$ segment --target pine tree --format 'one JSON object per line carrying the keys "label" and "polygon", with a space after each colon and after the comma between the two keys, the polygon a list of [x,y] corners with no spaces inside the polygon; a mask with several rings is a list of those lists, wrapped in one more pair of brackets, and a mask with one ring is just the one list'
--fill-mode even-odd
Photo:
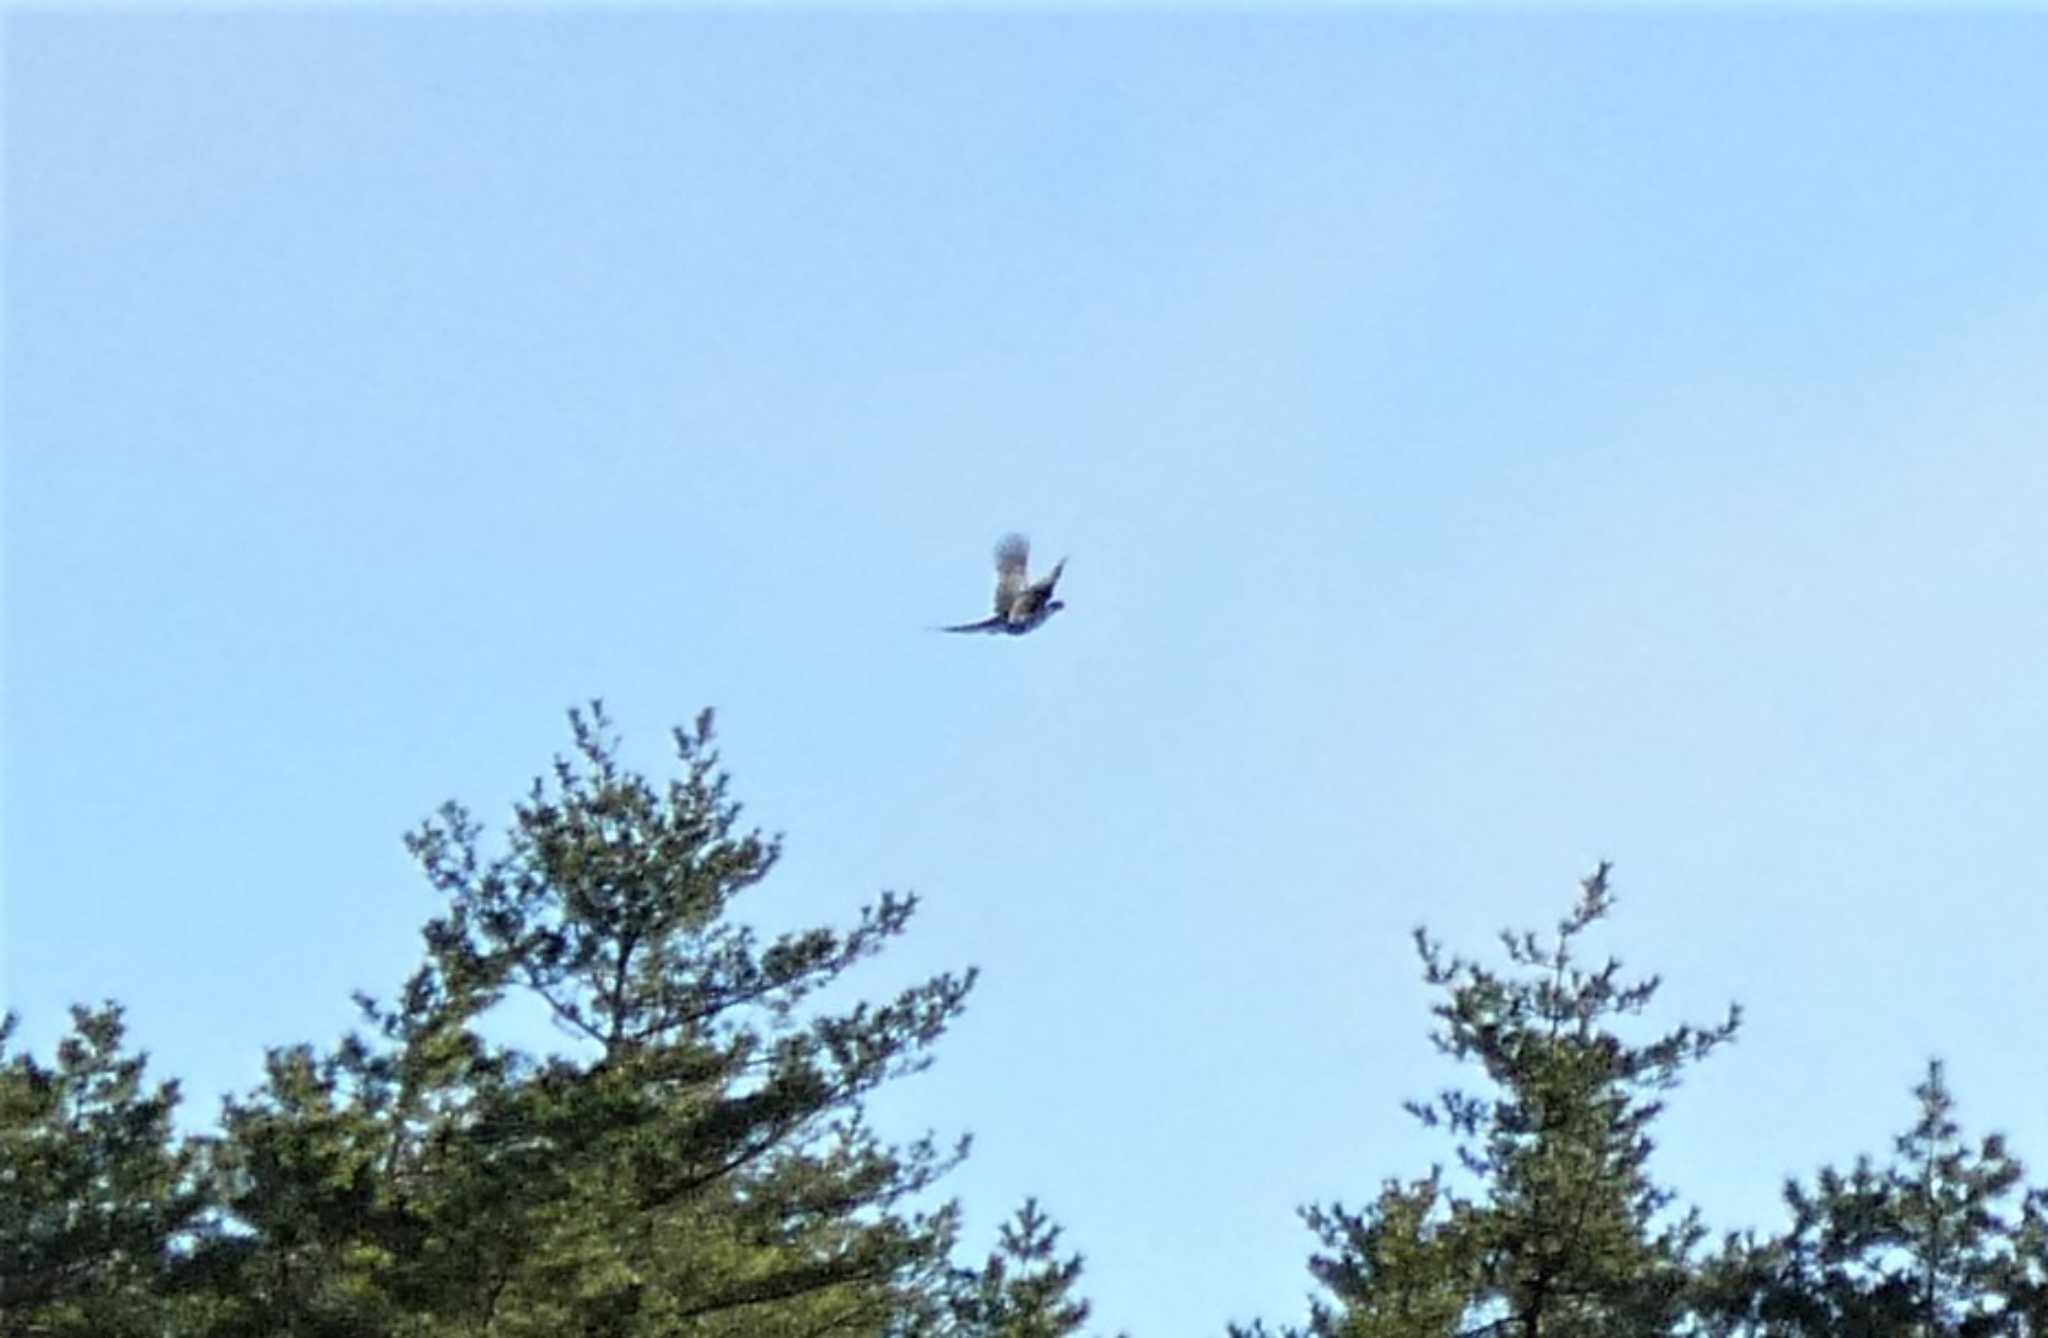
{"label": "pine tree", "polygon": [[1388,1180],[1371,1208],[1353,1213],[1340,1205],[1308,1207],[1303,1215],[1326,1249],[1311,1260],[1311,1273],[1342,1306],[1342,1317],[1319,1302],[1312,1316],[1312,1332],[1349,1338],[1443,1338],[1457,1334],[1482,1281],[1473,1237],[1452,1228],[1453,1204],[1444,1187],[1441,1171],[1433,1169],[1430,1175],[1408,1183]]}
{"label": "pine tree", "polygon": [[1578,961],[1577,940],[1612,907],[1607,864],[1583,881],[1581,899],[1547,943],[1531,932],[1502,935],[1512,972],[1505,974],[1447,953],[1421,929],[1414,935],[1426,982],[1442,991],[1433,1040],[1440,1053],[1481,1068],[1491,1088],[1480,1095],[1455,1088],[1407,1107],[1423,1125],[1451,1135],[1464,1187],[1438,1169],[1420,1180],[1386,1183],[1374,1204],[1355,1212],[1337,1204],[1304,1212],[1323,1245],[1311,1269],[1333,1298],[1311,1315],[1311,1333],[1366,1338],[1444,1338],[1448,1335],[1501,1334],[1524,1338],[1631,1338],[1671,1331],[1682,1319],[1689,1250],[1701,1234],[1695,1216],[1667,1217],[1674,1196],[1649,1179],[1650,1127],[1682,1071],[1736,1034],[1739,1010],[1712,1027],[1680,1026],[1646,1043],[1630,1043],[1614,1028],[1649,1007],[1658,979],[1624,980],[1617,960],[1589,969]]}
{"label": "pine tree", "polygon": [[2016,1331],[2032,1338],[2048,1338],[2048,1187],[2029,1188],[2022,1202],[2018,1229],[2014,1232],[2012,1258],[1998,1288],[2005,1299],[2006,1312],[2015,1321]]}
{"label": "pine tree", "polygon": [[1973,1145],[1963,1138],[1941,1063],[1931,1060],[1925,1079],[1913,1090],[1920,1109],[1913,1127],[1896,1139],[1891,1163],[1881,1167],[1861,1156],[1847,1173],[1826,1166],[1809,1186],[1789,1180],[1783,1194],[1793,1221],[1784,1233],[1759,1245],[1752,1236],[1731,1238],[1709,1276],[1707,1313],[1717,1334],[1780,1338],[1893,1334],[1917,1338],[2018,1338],[2042,1333],[2048,1262],[2041,1233],[2040,1192],[2024,1190],[2024,1168],[1995,1132]]}
{"label": "pine tree", "polygon": [[1000,1226],[998,1244],[981,1268],[957,1271],[954,1292],[947,1309],[949,1322],[938,1327],[950,1338],[1060,1338],[1081,1333],[1091,1311],[1090,1303],[1073,1295],[1085,1265],[1079,1253],[1061,1259],[1058,1249],[1061,1232],[1033,1199],[1027,1199],[1011,1221]]}
{"label": "pine tree", "polygon": [[[661,789],[620,765],[601,707],[570,714],[576,748],[518,804],[502,851],[487,853],[480,824],[453,803],[410,836],[408,844],[448,908],[426,926],[427,960],[393,1003],[360,1000],[371,1036],[352,1036],[327,1056],[302,1048],[273,1054],[265,1088],[230,1107],[216,1158],[233,1223],[202,1256],[234,1313],[219,1334],[752,1335],[879,1334],[942,1267],[955,1236],[956,1210],[913,1207],[965,1149],[884,1142],[862,1119],[864,1097],[929,1062],[929,1049],[962,1007],[973,976],[939,975],[881,1004],[824,1009],[815,996],[907,928],[916,899],[886,894],[848,930],[810,929],[763,941],[730,910],[774,868],[780,841],[742,830],[713,751],[710,713],[674,735],[683,774]],[[567,1053],[538,1056],[487,1041],[483,1024],[513,994],[533,1000],[571,1041]]]}
{"label": "pine tree", "polygon": [[199,1227],[206,1190],[194,1150],[173,1138],[171,1123],[179,1098],[176,1082],[145,1083],[146,1056],[124,1053],[125,1025],[120,1007],[109,1004],[99,1008],[73,1008],[71,1032],[58,1043],[55,1067],[46,1067],[27,1055],[6,1053],[17,1021],[11,1013],[0,1024],[0,1248],[0,1335],[75,1335],[86,1338],[165,1333],[190,1316],[191,1302],[180,1290],[175,1257],[180,1240]]}

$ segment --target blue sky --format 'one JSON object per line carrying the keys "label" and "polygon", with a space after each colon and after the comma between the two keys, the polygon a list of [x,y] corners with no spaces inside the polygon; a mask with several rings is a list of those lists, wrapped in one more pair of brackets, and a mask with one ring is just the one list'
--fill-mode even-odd
{"label": "blue sky", "polygon": [[[871,992],[971,962],[985,979],[934,1070],[877,1104],[891,1128],[975,1132],[977,1153],[954,1181],[980,1238],[1028,1192],[1066,1223],[1105,1327],[1169,1335],[1300,1313],[1309,1241],[1293,1210],[1445,1156],[1398,1108],[1444,1082],[1406,932],[1419,922],[1476,953],[1505,925],[1549,926],[1596,859],[1614,858],[1622,905],[1596,945],[1666,977],[1663,1020],[1749,1009],[1741,1042],[1697,1072],[1663,1121],[1659,1170],[1723,1227],[1772,1224],[1781,1176],[1888,1146],[1927,1056],[1942,1053],[1971,1128],[2000,1127],[2048,1171],[2043,785],[2048,641],[2048,175],[2039,171],[2048,27],[2022,17],[1519,14],[740,15],[616,11],[607,15],[9,16],[5,31],[6,1001],[45,1045],[71,1000],[118,996],[160,1071],[185,1079],[195,1122],[256,1077],[262,1046],[339,1034],[352,989],[395,986],[434,907],[398,836],[448,796],[496,817],[566,741],[565,707],[602,695],[643,767],[663,766],[666,728],[713,704],[749,816],[790,836],[788,861],[746,909],[765,927],[841,918],[883,886],[926,895],[913,935],[855,982]],[[990,542],[1011,527],[1069,563],[1066,612],[1029,639],[940,638],[925,629],[982,614]]]}

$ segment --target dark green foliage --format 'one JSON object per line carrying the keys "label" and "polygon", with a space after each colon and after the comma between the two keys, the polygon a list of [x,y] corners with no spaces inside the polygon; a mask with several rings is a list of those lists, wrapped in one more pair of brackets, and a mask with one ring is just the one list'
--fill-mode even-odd
{"label": "dark green foliage", "polygon": [[1088,1302],[1073,1295],[1084,1265],[1078,1253],[1062,1259],[1058,1252],[1060,1230],[1032,1199],[1027,1200],[1011,1222],[1001,1225],[998,1245],[980,1270],[959,1270],[948,1309],[950,1322],[940,1327],[950,1338],[1058,1338],[1081,1333],[1091,1310]]}
{"label": "dark green foliage", "polygon": [[[732,901],[771,871],[779,843],[740,831],[710,744],[710,715],[674,736],[685,774],[661,790],[619,767],[596,710],[572,715],[577,750],[519,804],[504,853],[485,857],[477,824],[452,804],[410,840],[430,879],[449,899],[449,912],[427,926],[431,968],[414,986],[415,1004],[386,1019],[390,1036],[435,1042],[447,1032],[434,1012],[524,991],[591,1054],[539,1062],[461,1042],[467,1088],[440,1120],[394,1130],[393,1165],[428,1164],[439,1192],[453,1192],[427,1242],[482,1281],[468,1308],[499,1331],[666,1332],[854,1332],[873,1327],[895,1305],[894,1288],[949,1248],[954,1215],[901,1212],[959,1156],[924,1140],[903,1147],[882,1144],[861,1120],[861,1100],[883,1082],[915,1071],[963,1002],[972,977],[940,976],[879,1005],[805,1013],[799,1005],[905,928],[916,902],[887,894],[847,932],[813,929],[765,942],[726,915]],[[393,1107],[421,1099],[393,1082]],[[431,1052],[410,1068],[431,1072],[440,1060]],[[422,1290],[446,1296],[445,1278]]]}
{"label": "dark green foliage", "polygon": [[[674,735],[682,774],[660,787],[621,766],[600,708],[571,713],[575,748],[516,805],[502,846],[486,850],[481,825],[451,804],[407,841],[446,908],[425,926],[426,960],[390,1002],[358,997],[366,1028],[326,1051],[305,1044],[271,1052],[262,1088],[226,1103],[218,1135],[173,1143],[174,1085],[144,1090],[141,1059],[122,1056],[119,1011],[81,1012],[53,1071],[19,1056],[0,1069],[0,1334],[359,1338],[366,1335],[807,1338],[939,1331],[1014,1338],[1074,1332],[1088,1308],[1071,1294],[1080,1260],[1054,1257],[1057,1229],[1031,1204],[982,1272],[954,1267],[957,1208],[919,1206],[966,1147],[884,1141],[863,1120],[864,1100],[882,1084],[918,1071],[964,1003],[973,975],[937,975],[882,1002],[825,1006],[823,991],[907,929],[916,900],[886,893],[847,929],[815,928],[764,938],[731,915],[735,901],[774,869],[780,841],[743,829],[711,745],[710,714]],[[485,1028],[515,995],[529,998],[566,1038],[562,1053],[535,1054],[494,1041]]]}
{"label": "dark green foliage", "polygon": [[1363,1212],[1351,1212],[1338,1205],[1309,1207],[1303,1216],[1326,1250],[1311,1259],[1311,1272],[1343,1308],[1342,1315],[1320,1306],[1311,1321],[1314,1333],[1340,1333],[1359,1338],[1419,1338],[1456,1333],[1482,1283],[1475,1235],[1452,1227],[1457,1212],[1436,1169],[1428,1176],[1409,1183],[1386,1181],[1377,1200]]}
{"label": "dark green foliage", "polygon": [[206,1190],[191,1150],[174,1145],[170,1124],[179,1097],[175,1082],[145,1085],[145,1056],[124,1054],[122,1010],[111,1004],[95,1009],[73,1008],[71,1033],[58,1044],[55,1068],[6,1050],[16,1019],[0,1020],[0,1243],[0,1335],[151,1335],[173,1313],[183,1313],[173,1246],[199,1222]]}
{"label": "dark green foliage", "polygon": [[2048,1335],[2048,1188],[2037,1187],[2028,1189],[2021,1207],[2019,1225],[2012,1238],[2012,1260],[2002,1286],[2006,1313],[2017,1322],[2016,1332],[2034,1336]]}
{"label": "dark green foliage", "polygon": [[[451,804],[407,839],[444,909],[425,926],[425,960],[391,1000],[358,997],[364,1028],[327,1050],[305,1044],[272,1051],[261,1088],[225,1104],[216,1134],[174,1138],[175,1083],[147,1084],[115,1006],[77,1010],[52,1067],[9,1051],[14,1019],[0,1023],[0,1338],[1070,1338],[1087,1325],[1079,1254],[1061,1255],[1059,1228],[1028,1200],[980,1266],[957,1265],[958,1208],[926,1202],[966,1144],[889,1143],[864,1122],[867,1096],[926,1065],[974,979],[940,974],[880,1002],[831,1003],[830,987],[908,928],[916,901],[886,893],[844,929],[812,928],[764,938],[732,914],[736,901],[774,870],[780,840],[741,827],[703,717],[674,736],[682,774],[659,788],[620,765],[601,710],[571,714],[575,749],[515,805],[503,842],[487,850],[482,825]],[[1500,970],[1455,956],[1416,931],[1439,1051],[1484,1076],[1407,1108],[1456,1154],[1420,1177],[1387,1179],[1364,1207],[1312,1206],[1315,1338],[2048,1338],[2048,1199],[1997,1135],[1965,1140],[1939,1063],[1916,1090],[1920,1114],[1882,1165],[1866,1157],[1785,1188],[1791,1223],[1776,1237],[1743,1233],[1702,1259],[1702,1228],[1650,1174],[1651,1128],[1685,1069],[1733,1037],[1740,1017],[1629,1039],[1659,983],[1579,960],[1580,940],[1613,905],[1603,864],[1551,939],[1511,932]],[[506,1044],[500,1016],[520,1000],[564,1039],[544,1052]]]}
{"label": "dark green foliage", "polygon": [[1311,1268],[1334,1300],[1312,1314],[1311,1333],[1394,1338],[1481,1333],[1631,1337],[1669,1331],[1683,1315],[1688,1253],[1701,1231],[1693,1217],[1665,1220],[1673,1195],[1649,1179],[1650,1127],[1683,1069],[1734,1036],[1740,1013],[1710,1027],[1680,1026],[1644,1044],[1627,1041],[1614,1028],[1647,1008],[1659,986],[1656,978],[1624,981],[1618,960],[1588,969],[1576,956],[1577,941],[1612,906],[1605,864],[1583,883],[1582,899],[1548,944],[1529,932],[1504,934],[1510,974],[1450,955],[1419,929],[1414,937],[1427,982],[1442,990],[1433,1042],[1443,1054],[1481,1068],[1490,1088],[1478,1094],[1454,1088],[1408,1108],[1423,1124],[1451,1135],[1462,1176],[1387,1183],[1374,1203],[1357,1212],[1334,1204],[1304,1214],[1323,1244]]}
{"label": "dark green foliage", "polygon": [[[175,1274],[192,1303],[152,1332],[231,1336],[494,1335],[786,1335],[883,1334],[948,1299],[957,1210],[916,1206],[966,1148],[884,1142],[863,1121],[863,1099],[884,1082],[916,1071],[963,1004],[972,976],[939,975],[881,1004],[819,1007],[820,990],[906,929],[916,902],[886,894],[847,930],[811,929],[764,940],[729,916],[733,901],[773,869],[778,842],[741,829],[710,743],[710,716],[675,736],[684,774],[661,789],[623,768],[598,709],[572,715],[576,750],[518,804],[501,850],[486,852],[480,825],[452,804],[408,841],[447,908],[426,926],[427,959],[392,1002],[358,998],[367,1027],[327,1052],[305,1045],[273,1051],[261,1089],[226,1105],[219,1136],[166,1153],[168,1096],[106,1131],[55,1099],[31,1100],[52,1081],[20,1060],[9,1073],[9,1120],[77,1125],[54,1136],[74,1159],[134,1159],[138,1195],[156,1214],[53,1234],[42,1220],[73,1222],[94,1197],[82,1176],[44,1178],[24,1205],[67,1204],[6,1231],[10,1252],[44,1251],[8,1273],[61,1299],[137,1293]],[[512,995],[534,998],[568,1038],[567,1053],[538,1055],[491,1041],[484,1027]],[[65,1051],[81,1091],[104,1069],[98,1103],[137,1106],[135,1074],[110,1058],[119,1031],[100,1027],[101,1051]],[[118,1333],[111,1324],[81,1319],[82,1327],[17,1331]],[[187,1193],[202,1151],[210,1194]]]}
{"label": "dark green foliage", "polygon": [[1962,1137],[1942,1067],[1937,1060],[1914,1092],[1921,1109],[1913,1128],[1898,1138],[1890,1164],[1880,1167],[1862,1156],[1847,1173],[1824,1167],[1811,1187],[1792,1180],[1784,1191],[1793,1222],[1784,1234],[1760,1244],[1751,1236],[1733,1237],[1706,1276],[1703,1306],[1716,1333],[1780,1338],[1888,1334],[1966,1338],[2018,1338],[2048,1332],[2048,1256],[2042,1252],[2043,1192],[2023,1190],[2024,1168],[1995,1133],[1973,1145]]}

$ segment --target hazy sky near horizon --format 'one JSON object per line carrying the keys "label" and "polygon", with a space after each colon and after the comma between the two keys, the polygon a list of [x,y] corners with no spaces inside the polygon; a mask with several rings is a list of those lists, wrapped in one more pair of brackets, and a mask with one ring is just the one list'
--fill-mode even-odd
{"label": "hazy sky near horizon", "polygon": [[[5,1001],[45,1047],[73,1001],[115,996],[196,1124],[258,1076],[262,1047],[343,1032],[352,990],[395,987],[435,906],[398,837],[450,796],[495,820],[566,742],[565,707],[601,695],[641,766],[666,765],[665,730],[711,704],[749,818],[790,835],[786,863],[740,910],[766,929],[840,919],[885,886],[924,894],[912,934],[853,983],[872,992],[971,963],[984,979],[934,1068],[876,1104],[886,1128],[977,1135],[956,1191],[979,1241],[1028,1193],[1067,1226],[1103,1329],[1164,1336],[1301,1313],[1310,1241],[1293,1212],[1449,1157],[1399,1109],[1456,1076],[1433,1053],[1409,929],[1488,955],[1498,928],[1551,926],[1596,860],[1614,858],[1621,905],[1593,945],[1667,981],[1652,1021],[1708,1020],[1739,999],[1747,1028],[1672,1097],[1656,1168],[1719,1227],[1773,1226],[1780,1178],[1889,1147],[1929,1055],[1945,1055],[1968,1129],[2002,1128],[2048,1172],[2045,803],[2048,629],[2048,171],[2048,22],[2024,17],[1370,13],[749,15],[657,12],[5,17]],[[1067,610],[1026,639],[933,636],[985,610],[992,540],[1018,527],[1067,567]]]}

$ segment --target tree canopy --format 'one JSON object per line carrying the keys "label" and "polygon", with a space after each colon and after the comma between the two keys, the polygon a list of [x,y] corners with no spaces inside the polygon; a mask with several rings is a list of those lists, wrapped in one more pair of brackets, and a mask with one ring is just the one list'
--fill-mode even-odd
{"label": "tree canopy", "polygon": [[[1055,1231],[1033,1203],[984,1270],[953,1264],[962,1212],[933,1194],[967,1140],[888,1140],[866,1121],[866,1097],[925,1066],[972,990],[973,970],[935,975],[882,1000],[845,999],[834,984],[909,928],[918,900],[885,892],[847,925],[762,933],[736,915],[736,903],[773,871],[781,841],[743,826],[713,745],[711,713],[673,734],[680,774],[659,785],[623,766],[601,706],[571,713],[573,749],[530,787],[495,845],[465,807],[448,803],[406,842],[443,907],[424,927],[425,960],[390,998],[358,997],[363,1026],[326,1048],[304,1043],[271,1052],[260,1088],[226,1103],[217,1133],[180,1140],[171,1131],[176,1085],[145,1087],[143,1057],[123,1053],[120,1010],[79,1011],[54,1070],[18,1055],[0,1073],[0,1333],[278,1335],[641,1335],[1065,1334],[1079,1330],[1087,1306],[1067,1298],[1080,1262],[1048,1263]],[[512,995],[538,1005],[566,1043],[540,1054],[496,1038],[493,1016]]]}
{"label": "tree canopy", "polygon": [[1422,929],[1414,935],[1425,982],[1439,992],[1432,1039],[1439,1052],[1478,1071],[1480,1090],[1451,1088],[1406,1108],[1452,1142],[1451,1159],[1416,1177],[1387,1179],[1367,1206],[1313,1205],[1302,1214],[1319,1242],[1309,1268],[1322,1290],[1300,1335],[1324,1338],[1620,1338],[1649,1335],[1773,1338],[2029,1338],[2048,1333],[2048,1189],[2025,1187],[2024,1168],[1997,1134],[1966,1142],[1939,1061],[1916,1090],[1920,1115],[1884,1167],[1860,1156],[1848,1173],[1825,1167],[1811,1186],[1793,1180],[1784,1191],[1792,1222],[1779,1234],[1733,1233],[1711,1249],[1700,1216],[1652,1176],[1653,1128],[1685,1072],[1737,1037],[1742,1011],[1733,1004],[1721,1020],[1631,1035],[1660,988],[1657,976],[1627,977],[1617,958],[1587,965],[1578,943],[1614,906],[1607,864],[1583,881],[1579,900],[1547,940],[1523,930],[1502,933],[1505,971],[1449,954]]}
{"label": "tree canopy", "polygon": [[[117,1002],[76,1008],[51,1061],[14,1049],[15,1018],[0,1022],[0,1338],[553,1338],[1066,1338],[1088,1327],[1082,1258],[1035,1199],[1025,1198],[984,1259],[962,1259],[963,1206],[939,1196],[967,1138],[893,1138],[869,1124],[868,1098],[928,1066],[974,988],[972,968],[916,980],[879,999],[853,997],[843,976],[909,932],[918,898],[885,892],[833,925],[761,930],[740,912],[779,860],[782,839],[745,826],[716,752],[710,712],[673,734],[677,774],[658,783],[626,767],[601,706],[571,713],[571,748],[527,788],[495,837],[463,805],[448,803],[406,837],[438,907],[424,925],[421,963],[389,996],[358,995],[359,1026],[333,1042],[273,1049],[259,1087],[225,1101],[217,1127],[179,1134],[177,1082],[151,1080]],[[1367,1202],[1309,1205],[1311,1301],[1299,1338],[2040,1338],[2048,1333],[2048,1197],[1999,1133],[1966,1136],[1943,1064],[1928,1063],[1913,1119],[1884,1159],[1863,1155],[1785,1185],[1785,1225],[1710,1237],[1697,1212],[1655,1174],[1655,1126],[1685,1075],[1739,1034],[1740,1008],[1708,1022],[1650,1024],[1660,982],[1584,947],[1616,902],[1604,863],[1549,933],[1504,932],[1498,964],[1450,952],[1424,928],[1413,935],[1438,1050],[1471,1078],[1406,1106],[1446,1154],[1427,1168],[1386,1168]],[[555,1044],[519,1044],[505,1013],[545,1018]]]}

